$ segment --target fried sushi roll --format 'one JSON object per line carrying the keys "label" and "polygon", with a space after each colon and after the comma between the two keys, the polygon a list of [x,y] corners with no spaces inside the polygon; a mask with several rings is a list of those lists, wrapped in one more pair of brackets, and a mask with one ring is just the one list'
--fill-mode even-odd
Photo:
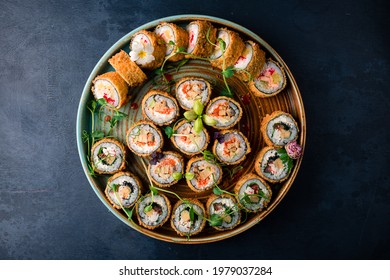
{"label": "fried sushi roll", "polygon": [[240,211],[236,203],[236,199],[232,196],[228,194],[223,194],[218,196],[214,194],[211,194],[206,203],[206,209],[209,218],[217,224],[216,226],[213,226],[213,228],[219,231],[229,230],[234,228],[240,223],[241,215]]}
{"label": "fried sushi roll", "polygon": [[134,87],[140,85],[147,80],[147,76],[145,74],[138,66],[138,65],[131,60],[129,55],[125,51],[121,50],[118,53],[111,57],[108,61],[115,70],[126,82],[130,87]]}
{"label": "fried sushi roll", "polygon": [[96,100],[103,98],[107,101],[107,103],[118,109],[128,101],[128,87],[126,83],[118,73],[114,72],[108,72],[103,74],[96,77],[93,81],[92,92]]}
{"label": "fried sushi roll", "polygon": [[172,185],[177,183],[178,181],[173,173],[183,173],[184,167],[184,162],[183,157],[179,154],[175,152],[169,151],[162,152],[163,156],[154,164],[149,164],[148,172],[153,183],[161,187],[168,187]]}
{"label": "fried sushi roll", "polygon": [[213,152],[219,161],[228,165],[232,165],[241,163],[245,159],[247,154],[251,151],[250,144],[246,137],[238,130],[225,130],[219,132],[219,139],[215,140],[213,147]]}
{"label": "fried sushi roll", "polygon": [[118,172],[108,179],[107,184],[105,191],[106,196],[114,208],[118,209],[125,208],[129,208],[134,205],[140,196],[142,187],[141,183],[137,176],[129,172]]}
{"label": "fried sushi roll", "polygon": [[232,127],[237,124],[240,120],[242,116],[243,111],[239,103],[231,98],[223,96],[221,96],[211,100],[206,109],[205,114],[210,117],[216,121],[216,123],[213,127],[217,129],[228,129]]}
{"label": "fried sushi roll", "polygon": [[217,164],[205,160],[203,156],[199,156],[189,160],[187,164],[186,170],[186,174],[193,174],[193,178],[186,178],[187,184],[190,188],[192,190],[196,192],[203,192],[213,188],[214,184],[218,184],[222,181],[223,172],[221,166]]}
{"label": "fried sushi roll", "polygon": [[255,163],[255,170],[258,175],[269,182],[274,183],[281,182],[287,179],[291,171],[291,166],[289,166],[289,161],[282,160],[281,156],[282,156],[279,152],[277,148],[272,147],[268,146],[263,148],[259,153],[256,158]]}
{"label": "fried sushi roll", "polygon": [[245,46],[244,50],[235,63],[234,67],[239,70],[235,73],[240,79],[246,82],[252,80],[257,77],[263,67],[265,63],[265,51],[261,50],[259,44],[249,40],[245,42]]}
{"label": "fried sushi roll", "polygon": [[200,100],[203,105],[207,104],[209,100],[211,93],[211,87],[209,82],[201,78],[191,77],[186,77],[176,82],[176,97],[181,107],[186,110],[190,110],[193,108],[195,100]]}
{"label": "fried sushi roll", "polygon": [[156,27],[155,32],[166,44],[166,48],[165,57],[168,58],[168,61],[175,62],[183,59],[185,55],[183,54],[175,53],[182,49],[187,50],[189,41],[188,36],[188,32],[174,23],[163,22]]}
{"label": "fried sushi roll", "polygon": [[274,96],[279,93],[285,88],[286,84],[286,77],[284,69],[276,62],[271,59],[269,59],[264,65],[260,73],[249,85],[250,89],[254,95],[265,98],[269,97]]}
{"label": "fried sushi roll", "polygon": [[161,66],[164,59],[165,58],[166,48],[165,42],[161,41],[161,39],[153,32],[142,30],[134,34],[130,42],[130,56],[132,61],[142,68],[152,70],[157,68]]}
{"label": "fried sushi roll", "polygon": [[161,126],[168,125],[174,121],[179,115],[179,107],[175,98],[174,98],[167,93],[163,91],[157,90],[151,90],[146,94],[142,100],[142,110],[143,116],[151,121],[155,124]]}
{"label": "fried sushi roll", "polygon": [[124,145],[119,141],[113,138],[103,138],[97,142],[92,146],[91,153],[91,162],[95,172],[99,174],[113,174],[122,170],[125,168],[125,159],[126,153]]}
{"label": "fried sushi roll", "polygon": [[258,176],[254,174],[250,173],[241,178],[235,185],[234,191],[237,196],[239,204],[249,212],[259,212],[265,209],[270,201],[272,194],[272,190],[264,180]]}
{"label": "fried sushi roll", "polygon": [[207,58],[211,55],[213,50],[213,45],[209,42],[215,44],[216,38],[217,29],[213,27],[211,23],[207,21],[203,21],[197,20],[198,21],[193,21],[189,23],[186,27],[189,36],[189,40],[186,58],[194,58],[198,57]]}
{"label": "fried sushi roll", "polygon": [[261,131],[266,144],[270,146],[282,147],[288,143],[297,139],[298,137],[299,129],[297,124],[293,117],[289,114],[281,111],[276,111],[269,115],[268,114],[262,119],[261,126]]}
{"label": "fried sushi roll", "polygon": [[136,214],[139,224],[144,227],[152,230],[156,228],[161,227],[169,218],[171,211],[171,205],[169,199],[163,194],[159,193],[152,196],[151,194],[146,195],[137,203],[135,207],[136,211]]}
{"label": "fried sushi roll", "polygon": [[178,235],[187,237],[195,235],[201,232],[205,226],[206,220],[202,218],[206,216],[206,212],[204,207],[200,201],[196,199],[183,199],[185,202],[179,200],[174,206],[172,211],[171,222],[171,227],[175,230]]}
{"label": "fried sushi roll", "polygon": [[[243,41],[237,33],[231,30],[224,28],[220,28],[217,32],[217,45],[214,50],[210,57],[210,62],[212,66],[223,70],[224,62],[225,60],[225,67],[233,66],[239,58],[243,51],[245,47],[245,43]],[[219,39],[223,39],[225,47],[224,56],[223,51],[220,46]]]}
{"label": "fried sushi roll", "polygon": [[185,154],[190,156],[201,153],[202,151],[206,149],[209,143],[209,135],[205,127],[200,133],[196,133],[194,129],[194,121],[190,122],[184,120],[176,124],[174,128],[173,128],[177,135],[172,135],[171,140],[175,147]]}
{"label": "fried sushi roll", "polygon": [[134,153],[139,156],[144,156],[142,157],[148,156],[155,152],[159,152],[162,147],[164,142],[163,137],[161,132],[152,122],[146,121],[139,121],[132,126],[131,126],[127,132],[126,139],[127,145],[130,150]]}

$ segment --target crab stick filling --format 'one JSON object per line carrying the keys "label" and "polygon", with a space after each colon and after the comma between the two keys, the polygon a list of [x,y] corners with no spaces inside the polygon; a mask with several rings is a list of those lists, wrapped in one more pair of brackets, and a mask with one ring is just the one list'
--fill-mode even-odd
{"label": "crab stick filling", "polygon": [[199,189],[203,189],[209,186],[212,182],[213,178],[213,174],[215,174],[216,170],[215,166],[212,165],[205,161],[206,162],[202,162],[199,164],[195,165],[193,170],[194,174],[194,178],[197,182],[197,184]]}
{"label": "crab stick filling", "polygon": [[211,109],[209,112],[209,116],[213,117],[215,119],[219,122],[224,123],[231,121],[231,119],[235,117],[236,113],[235,111],[230,105],[229,101],[221,101],[223,102],[219,102],[211,107]]}
{"label": "crab stick filling", "polygon": [[244,148],[243,148],[239,139],[233,136],[228,141],[227,139],[224,143],[220,144],[223,145],[223,151],[222,156],[225,158],[230,159],[234,158],[237,154],[242,154]]}
{"label": "crab stick filling", "polygon": [[100,79],[95,82],[94,87],[94,94],[97,100],[98,99],[104,98],[107,102],[109,104],[115,107],[118,105],[119,101],[118,93],[116,89],[112,83],[108,81],[103,79]]}
{"label": "crab stick filling", "polygon": [[178,170],[178,166],[177,168],[178,162],[174,158],[170,157],[166,157],[161,160],[160,161],[156,166],[154,170],[154,173],[159,177],[164,180],[167,180],[171,178],[172,174]]}

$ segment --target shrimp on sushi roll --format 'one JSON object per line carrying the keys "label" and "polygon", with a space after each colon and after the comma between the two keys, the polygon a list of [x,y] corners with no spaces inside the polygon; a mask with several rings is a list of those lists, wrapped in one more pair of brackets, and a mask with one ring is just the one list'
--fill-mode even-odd
{"label": "shrimp on sushi roll", "polygon": [[208,105],[205,111],[206,115],[214,119],[216,123],[213,127],[217,129],[228,129],[232,127],[237,124],[240,120],[243,112],[240,104],[231,98],[223,96],[221,96],[211,100]]}
{"label": "shrimp on sushi roll", "polygon": [[161,132],[152,122],[148,121],[139,121],[132,126],[131,126],[127,133],[126,137],[127,145],[132,152],[139,156],[144,156],[142,157],[148,156],[155,152],[159,152],[162,147],[164,142],[163,137]]}
{"label": "shrimp on sushi roll", "polygon": [[[233,66],[239,58],[243,52],[245,47],[245,44],[238,34],[238,33],[225,28],[219,28],[217,34],[217,41],[216,46],[213,52],[210,57],[211,61],[210,62],[212,66],[221,69],[225,66],[226,67]],[[225,50],[223,56],[223,50],[221,49],[219,39],[223,40],[225,45]]]}
{"label": "shrimp on sushi roll", "polygon": [[148,194],[143,197],[135,206],[137,219],[140,225],[148,229],[152,230],[156,228],[161,227],[169,218],[171,211],[171,205],[169,199],[163,194],[159,193],[154,195]]}
{"label": "shrimp on sushi roll", "polygon": [[277,148],[267,146],[263,148],[259,153],[256,158],[255,163],[255,170],[258,175],[264,179],[272,183],[276,183],[281,182],[287,179],[291,171],[291,169],[287,161],[283,161],[279,152]]}
{"label": "shrimp on sushi roll", "polygon": [[139,179],[133,174],[129,172],[118,172],[108,179],[107,184],[105,191],[106,196],[113,206],[114,208],[118,209],[125,208],[129,208],[135,204],[141,194],[141,184]]}
{"label": "shrimp on sushi roll", "polygon": [[164,41],[166,45],[166,49],[165,56],[170,61],[175,62],[183,59],[185,55],[184,54],[176,53],[181,49],[187,50],[189,40],[188,39],[188,32],[176,24],[172,23],[163,22],[158,25],[155,30],[155,33]]}
{"label": "shrimp on sushi roll", "polygon": [[211,54],[213,50],[213,45],[216,41],[216,37],[217,29],[213,27],[211,23],[207,21],[196,20],[189,23],[186,27],[189,36],[189,40],[186,58],[195,58],[197,57],[208,58]]}
{"label": "shrimp on sushi roll", "polygon": [[200,201],[196,199],[183,199],[183,201],[179,200],[174,206],[172,211],[171,222],[171,227],[175,230],[178,235],[183,236],[192,236],[197,234],[201,232],[205,226],[206,220],[202,218],[206,216],[206,212],[204,207]]}
{"label": "shrimp on sushi roll", "polygon": [[245,47],[243,51],[236,62],[235,61],[234,67],[238,70],[236,74],[240,79],[246,82],[255,78],[259,74],[265,63],[265,51],[261,50],[259,44],[249,40],[245,42]]}
{"label": "shrimp on sushi roll", "polygon": [[211,94],[211,87],[209,82],[201,78],[191,77],[185,77],[178,81],[176,85],[176,97],[181,107],[186,110],[190,110],[193,108],[195,100],[199,100],[204,106],[208,102]]}
{"label": "shrimp on sushi roll", "polygon": [[174,98],[167,93],[163,91],[157,90],[151,90],[143,97],[142,102],[142,112],[144,117],[150,120],[155,124],[161,126],[168,125],[174,121],[179,115],[179,107],[175,98]]}
{"label": "shrimp on sushi roll", "polygon": [[130,42],[130,56],[132,61],[142,68],[152,70],[157,68],[161,66],[165,57],[166,49],[165,42],[162,42],[160,38],[153,32],[145,30],[142,30],[134,34]]}
{"label": "shrimp on sushi roll", "polygon": [[249,86],[253,94],[257,96],[265,98],[277,95],[279,93],[285,88],[286,84],[286,77],[284,69],[276,62],[271,59],[269,59],[264,65],[259,75],[251,82],[250,82]]}
{"label": "shrimp on sushi roll", "polygon": [[103,174],[113,174],[122,170],[125,168],[125,157],[126,153],[124,145],[119,141],[113,138],[103,138],[97,142],[92,146],[91,153],[91,162],[93,166],[96,173]]}
{"label": "shrimp on sushi roll", "polygon": [[240,223],[241,215],[240,211],[237,204],[236,199],[231,195],[227,194],[223,194],[218,196],[214,194],[211,194],[206,203],[206,209],[209,218],[218,223],[218,225],[212,227],[219,231],[229,230],[234,228]]}
{"label": "shrimp on sushi roll", "polygon": [[213,188],[214,184],[218,184],[221,182],[223,173],[221,166],[217,164],[205,160],[203,156],[199,156],[189,160],[187,164],[186,170],[186,174],[193,174],[193,177],[191,179],[187,178],[187,184],[190,188],[192,190],[196,192],[203,192]]}
{"label": "shrimp on sushi roll", "polygon": [[148,170],[150,177],[153,183],[161,187],[168,187],[178,182],[178,178],[175,178],[174,173],[183,173],[184,167],[184,161],[181,155],[175,152],[167,151],[161,153],[164,155],[154,164],[150,164]]}
{"label": "shrimp on sushi roll", "polygon": [[299,129],[297,124],[293,117],[289,114],[281,111],[276,111],[269,115],[268,114],[262,119],[261,126],[261,131],[266,144],[270,146],[282,147],[288,143],[297,139],[298,137]]}
{"label": "shrimp on sushi roll", "polygon": [[219,137],[215,141],[213,147],[213,152],[219,161],[228,165],[232,165],[241,163],[245,159],[247,154],[251,151],[250,144],[246,137],[240,131],[236,130],[225,130],[219,132]]}
{"label": "shrimp on sushi roll", "polygon": [[107,101],[107,103],[114,107],[118,109],[122,107],[126,103],[128,99],[128,87],[125,81],[121,77],[118,73],[114,72],[108,72],[103,74],[96,77],[93,81],[92,91],[94,96],[96,100],[103,98]]}

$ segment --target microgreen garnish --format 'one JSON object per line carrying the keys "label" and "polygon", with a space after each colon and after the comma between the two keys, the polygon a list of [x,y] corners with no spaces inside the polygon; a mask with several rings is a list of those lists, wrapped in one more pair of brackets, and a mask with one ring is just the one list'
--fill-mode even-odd
{"label": "microgreen garnish", "polygon": [[172,176],[174,180],[178,181],[179,180],[183,177],[183,174],[180,172],[173,172]]}
{"label": "microgreen garnish", "polygon": [[168,126],[166,127],[165,127],[164,131],[167,137],[170,138],[171,138],[174,133],[175,135],[175,131],[172,127]]}
{"label": "microgreen garnish", "polygon": [[152,203],[150,204],[144,208],[144,213],[146,213],[152,210],[153,206],[152,207]]}
{"label": "microgreen garnish", "polygon": [[216,124],[218,122],[212,118],[204,114],[203,113],[204,106],[201,101],[197,99],[197,100],[194,101],[193,109],[185,112],[184,117],[189,121],[194,121],[194,129],[195,133],[199,134],[203,129],[203,122],[207,125],[212,126]]}
{"label": "microgreen garnish", "polygon": [[188,180],[192,180],[194,177],[195,176],[194,173],[187,172],[186,174],[185,172],[185,178]]}
{"label": "microgreen garnish", "polygon": [[283,148],[281,148],[277,150],[277,154],[278,153],[280,159],[282,160],[283,164],[287,164],[288,171],[290,171],[293,166],[293,159],[290,158],[287,153],[285,149]]}

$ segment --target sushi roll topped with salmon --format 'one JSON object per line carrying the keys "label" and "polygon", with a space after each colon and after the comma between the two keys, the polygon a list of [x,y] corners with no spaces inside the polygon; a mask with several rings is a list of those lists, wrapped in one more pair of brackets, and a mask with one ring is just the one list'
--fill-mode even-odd
{"label": "sushi roll topped with salmon", "polygon": [[213,152],[219,161],[225,164],[230,165],[238,164],[245,160],[246,156],[251,150],[249,142],[245,136],[241,132],[237,130],[225,130],[219,132],[219,137],[215,141],[213,147]]}
{"label": "sushi roll topped with salmon", "polygon": [[193,108],[195,100],[199,100],[204,106],[208,102],[211,94],[211,87],[208,81],[201,78],[193,77],[185,77],[177,82],[176,87],[176,96],[177,100],[182,108],[186,110],[190,110]]}
{"label": "sushi roll topped with salmon", "polygon": [[299,130],[297,123],[291,115],[282,111],[276,111],[271,114],[263,118],[261,124],[261,131],[264,139],[267,145],[272,146],[278,147],[282,147],[288,143],[297,139]]}
{"label": "sushi roll topped with salmon", "polygon": [[263,148],[259,153],[256,158],[255,165],[255,170],[258,175],[264,179],[272,183],[276,183],[281,182],[287,179],[291,171],[291,167],[288,160],[283,160],[282,155],[279,150],[273,147],[268,147]]}
{"label": "sushi roll topped with salmon", "polygon": [[177,25],[173,23],[163,22],[158,25],[155,30],[155,33],[164,41],[166,45],[166,49],[165,56],[169,61],[175,62],[183,59],[185,54],[175,53],[182,49],[186,51],[188,46],[189,40],[187,31]]}
{"label": "sushi roll topped with salmon", "polygon": [[186,170],[186,174],[193,174],[187,180],[187,184],[190,188],[192,190],[196,192],[203,192],[209,190],[213,188],[214,184],[218,184],[221,182],[223,173],[221,166],[215,163],[205,160],[203,156],[199,156],[189,160],[187,164]]}
{"label": "sushi roll topped with salmon", "polygon": [[222,96],[212,99],[206,109],[206,115],[210,117],[216,121],[216,123],[213,127],[217,129],[228,129],[232,127],[237,124],[240,120],[242,116],[242,109],[239,103],[231,98]]}
{"label": "sushi roll topped with salmon", "polygon": [[151,179],[153,183],[161,187],[168,187],[178,182],[178,180],[175,176],[175,173],[179,174],[183,174],[184,166],[184,161],[181,155],[175,152],[167,151],[162,152],[162,157],[159,158],[157,162],[149,165],[148,171]]}
{"label": "sushi roll topped with salmon", "polygon": [[161,227],[164,223],[168,221],[171,213],[171,205],[169,199],[163,194],[159,193],[154,195],[148,194],[141,198],[139,202],[137,203],[135,208],[136,212],[136,215],[140,225],[148,229],[152,230],[156,228]]}
{"label": "sushi roll topped with salmon", "polygon": [[99,174],[113,174],[124,169],[125,167],[125,157],[126,153],[124,145],[119,141],[113,138],[103,138],[94,144],[91,150],[91,162],[94,168],[94,171]]}
{"label": "sushi roll topped with salmon", "polygon": [[152,122],[148,121],[139,121],[132,126],[127,132],[126,139],[127,145],[132,152],[139,156],[148,156],[155,152],[160,151],[162,147],[164,142],[163,137],[161,132]]}
{"label": "sushi roll topped with salmon", "polygon": [[205,226],[206,222],[203,218],[206,214],[205,208],[199,200],[195,199],[186,199],[186,198],[181,201],[180,200],[174,205],[172,213],[171,222],[171,227],[175,230],[178,235],[187,237],[195,235],[201,232]]}
{"label": "sushi roll topped with salmon", "polygon": [[145,118],[149,119],[155,124],[160,126],[164,125],[168,125],[174,121],[179,115],[179,107],[175,99],[167,93],[163,91],[155,90],[151,90],[146,94],[142,100],[142,112]]}
{"label": "sushi roll topped with salmon", "polygon": [[195,58],[199,57],[204,58],[208,58],[211,54],[213,50],[213,45],[216,40],[216,35],[217,29],[213,27],[211,23],[207,21],[196,20],[189,23],[186,27],[189,36],[189,40],[186,58]]}
{"label": "sushi roll topped with salmon", "polygon": [[241,215],[240,211],[235,198],[228,194],[223,194],[218,196],[213,194],[211,194],[206,203],[206,210],[208,213],[208,217],[213,220],[216,225],[212,227],[219,231],[229,230],[234,228],[240,223]]}
{"label": "sushi roll topped with salmon", "polygon": [[141,183],[137,176],[129,172],[118,172],[108,179],[106,188],[105,192],[106,196],[113,206],[114,208],[118,209],[125,208],[129,208],[135,204],[141,194]]}

